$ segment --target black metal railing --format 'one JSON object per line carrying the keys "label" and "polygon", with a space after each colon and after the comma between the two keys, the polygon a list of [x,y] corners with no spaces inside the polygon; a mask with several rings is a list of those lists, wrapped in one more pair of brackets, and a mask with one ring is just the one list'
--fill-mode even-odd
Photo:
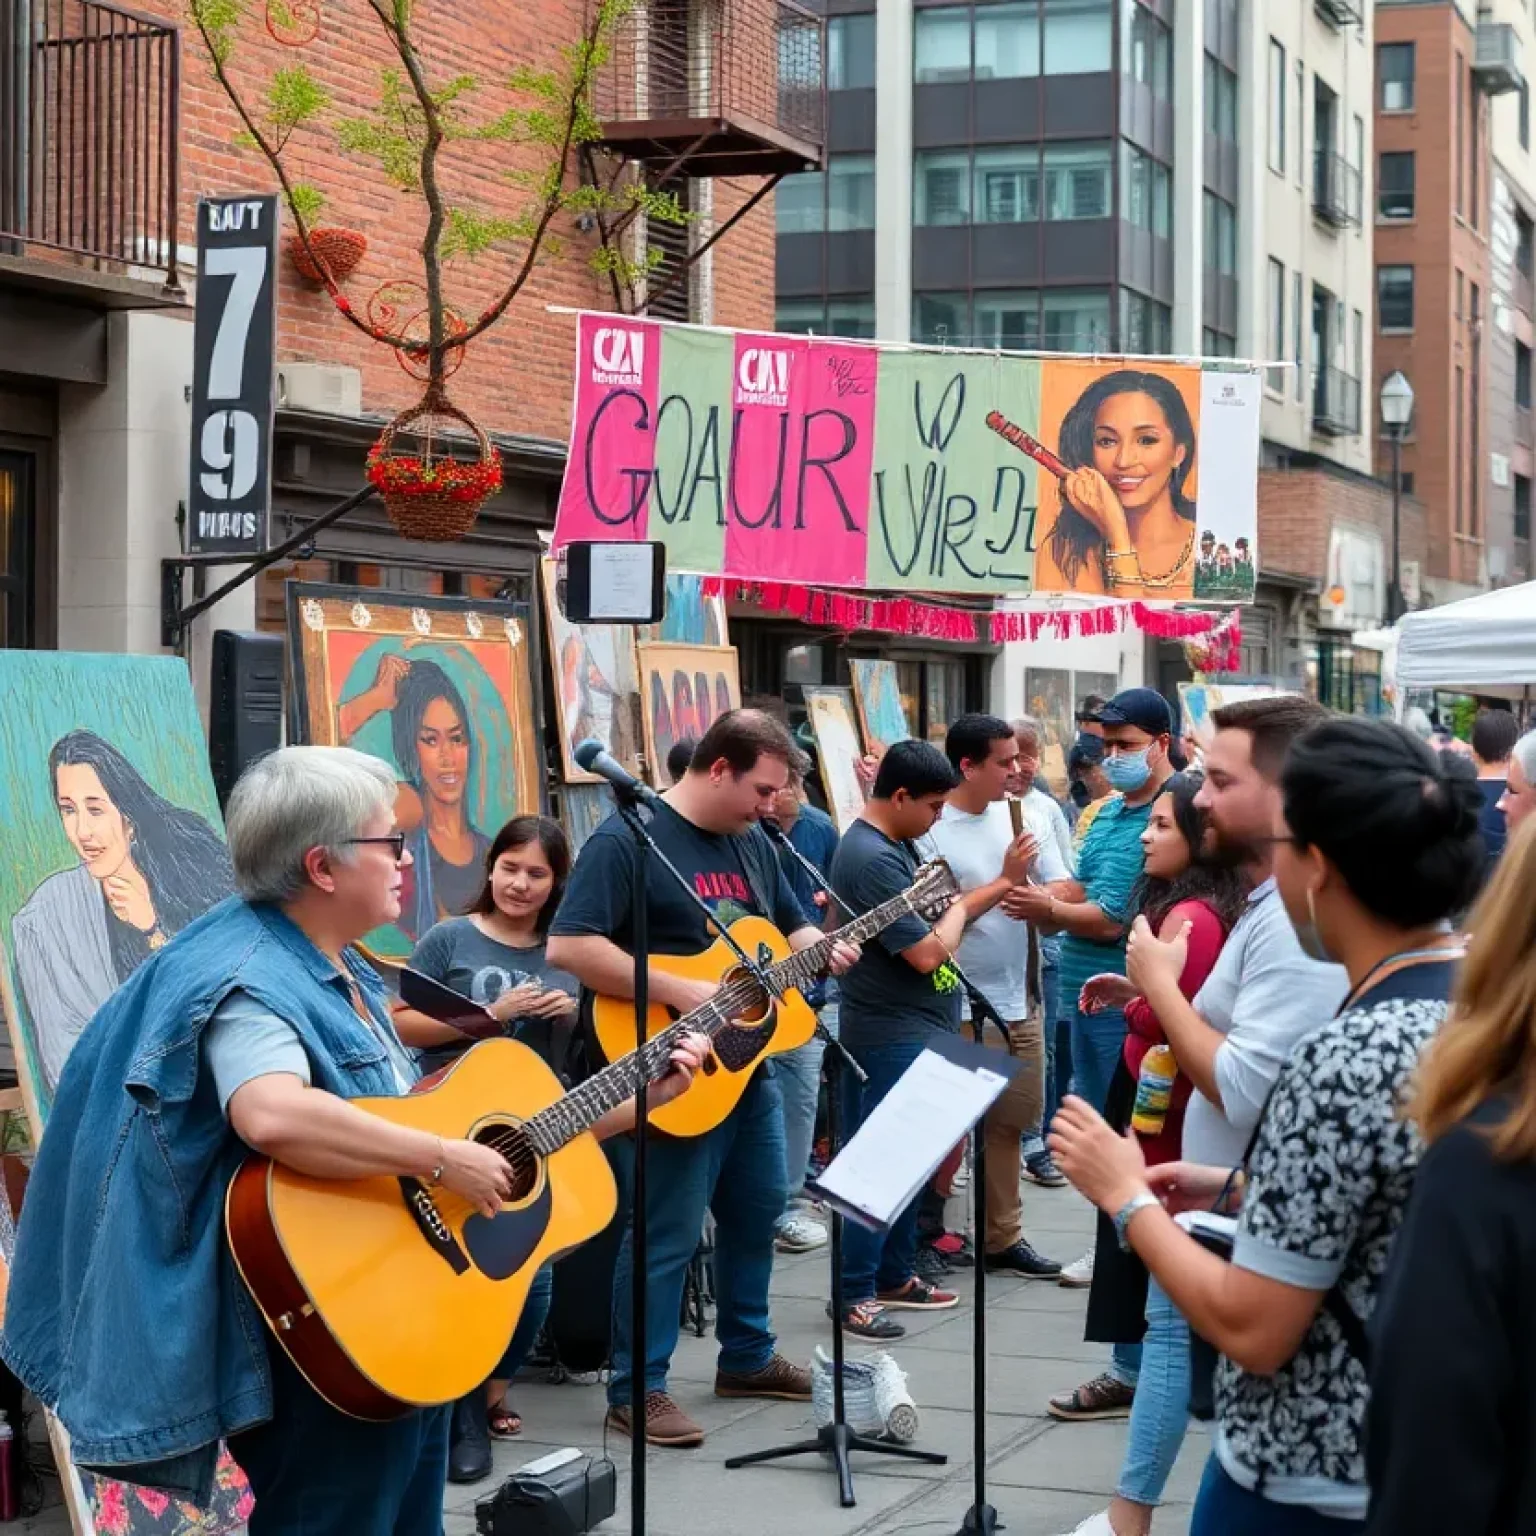
{"label": "black metal railing", "polygon": [[1364,9],[1363,0],[1314,0],[1314,10],[1322,19],[1335,29],[1359,25],[1363,19]]}
{"label": "black metal railing", "polygon": [[177,264],[179,183],[180,35],[178,26],[102,0],[0,0],[0,252],[43,257],[54,251],[116,269],[143,268],[163,275],[168,287],[179,287]]}
{"label": "black metal railing", "polygon": [[1318,148],[1314,156],[1313,206],[1317,217],[1336,227],[1359,225],[1361,220],[1362,182],[1360,169],[1351,165],[1344,157],[1331,150]]}
{"label": "black metal railing", "polygon": [[1361,433],[1362,413],[1362,390],[1361,381],[1332,366],[1318,369],[1314,380],[1313,425],[1315,430],[1327,436],[1357,436]]}

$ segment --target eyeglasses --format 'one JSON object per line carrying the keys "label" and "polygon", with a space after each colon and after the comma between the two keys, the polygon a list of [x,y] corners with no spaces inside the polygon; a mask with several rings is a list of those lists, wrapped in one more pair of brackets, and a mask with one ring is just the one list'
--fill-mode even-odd
{"label": "eyeglasses", "polygon": [[398,831],[384,836],[362,837],[347,839],[344,845],[376,845],[389,847],[396,863],[403,861],[407,836],[404,832]]}

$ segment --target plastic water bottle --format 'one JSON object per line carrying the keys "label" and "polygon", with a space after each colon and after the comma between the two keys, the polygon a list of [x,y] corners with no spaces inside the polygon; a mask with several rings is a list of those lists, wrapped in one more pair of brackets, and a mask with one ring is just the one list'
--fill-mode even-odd
{"label": "plastic water bottle", "polygon": [[1131,1121],[1132,1127],[1139,1135],[1154,1136],[1163,1131],[1171,1101],[1171,1095],[1178,1069],[1174,1053],[1167,1044],[1151,1047],[1144,1058],[1139,1074]]}
{"label": "plastic water bottle", "polygon": [[14,1431],[7,1421],[4,1413],[0,1411],[0,1522],[14,1522],[19,1516],[19,1502],[16,1476]]}

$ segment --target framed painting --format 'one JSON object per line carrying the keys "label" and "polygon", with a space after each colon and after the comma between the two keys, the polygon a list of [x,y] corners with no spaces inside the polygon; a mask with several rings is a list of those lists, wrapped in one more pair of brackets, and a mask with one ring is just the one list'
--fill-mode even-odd
{"label": "framed painting", "polygon": [[1052,791],[1059,796],[1067,790],[1067,755],[1076,737],[1072,691],[1073,680],[1070,671],[1047,668],[1027,668],[1025,675],[1026,712],[1041,724],[1043,735],[1041,746],[1041,771]]}
{"label": "framed painting", "polygon": [[574,625],[561,613],[556,594],[556,562],[549,559],[541,561],[543,603],[564,779],[569,783],[596,784],[601,780],[576,766],[574,748],[587,738],[601,741],[609,753],[632,773],[639,774],[642,729],[639,681],[635,655],[635,630],[629,625]]}
{"label": "framed painting", "polygon": [[682,740],[698,741],[716,717],[740,706],[741,697],[737,651],[729,646],[684,645],[660,642],[637,645],[642,692],[645,758],[652,786],[659,789],[672,784],[665,761],[673,745]]}
{"label": "framed painting", "polygon": [[[178,658],[0,650],[0,806],[0,992],[32,1140],[43,1137],[61,1070],[82,1030],[111,993],[174,935],[232,891],[233,884],[203,731],[186,665]],[[74,1530],[82,1536],[216,1536],[242,1528],[252,1500],[244,1476],[225,1452],[213,1505],[202,1510],[162,1493],[80,1473],[71,1463],[66,1432],[50,1413],[47,1422]],[[0,1251],[8,1266],[13,1235],[8,1212],[0,1227]]]}
{"label": "framed painting", "polygon": [[807,686],[803,689],[806,708],[816,743],[821,777],[829,811],[841,835],[860,817],[866,797],[854,766],[862,755],[851,689]]}
{"label": "framed painting", "polygon": [[707,596],[703,592],[703,576],[685,573],[670,573],[665,578],[666,612],[661,624],[638,627],[635,638],[642,643],[667,643],[723,646],[729,644],[726,604],[722,594]]}
{"label": "framed painting", "polygon": [[852,690],[866,751],[878,759],[893,742],[911,738],[912,733],[902,695],[897,663],[887,660],[854,660],[849,661],[852,680]]}
{"label": "framed painting", "polygon": [[299,739],[314,744],[351,746],[385,760],[398,775],[397,817],[414,859],[406,870],[401,920],[368,936],[367,949],[387,964],[403,963],[420,935],[443,917],[463,914],[480,890],[487,852],[498,829],[515,814],[540,811],[542,769],[537,738],[528,608],[520,604],[393,594],[372,589],[289,582],[286,589],[294,702]]}
{"label": "framed painting", "polygon": [[1074,733],[1076,729],[1075,710],[1081,708],[1082,702],[1088,696],[1095,695],[1107,701],[1119,691],[1119,682],[1117,673],[1077,671],[1073,674],[1074,717],[1073,721]]}

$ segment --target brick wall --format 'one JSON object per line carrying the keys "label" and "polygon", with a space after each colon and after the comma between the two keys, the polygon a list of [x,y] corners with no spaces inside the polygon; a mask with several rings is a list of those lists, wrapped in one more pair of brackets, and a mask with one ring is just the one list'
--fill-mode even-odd
{"label": "brick wall", "polygon": [[[597,243],[562,213],[552,226],[562,250],[545,255],[502,322],[469,348],[449,393],[488,430],[564,439],[568,428],[575,319],[546,313],[546,304],[611,308],[609,284],[588,266]],[[434,84],[468,73],[481,82],[465,114],[482,121],[514,105],[531,105],[496,85],[520,64],[547,69],[582,30],[583,6],[568,0],[494,0],[475,7],[439,2],[417,6],[415,36]],[[357,310],[385,283],[422,277],[418,249],[427,216],[421,197],[390,188],[376,163],[340,153],[327,133],[303,128],[284,157],[296,178],[315,183],[329,198],[319,222],[350,225],[368,236],[369,253],[344,287]],[[282,48],[260,26],[261,5],[250,7],[229,66],[244,95],[256,105],[272,70],[302,61],[341,112],[362,117],[377,101],[380,70],[399,63],[363,0],[344,0],[323,7],[321,36],[299,49]],[[183,78],[183,229],[190,229],[198,196],[274,189],[274,180],[262,156],[235,143],[239,122],[212,74],[197,31],[188,23]],[[279,297],[279,358],[347,364],[362,369],[364,412],[386,418],[418,398],[422,386],[403,371],[393,354],[343,321],[327,296],[305,285],[283,258]],[[771,197],[713,248],[714,314],[721,324],[769,329],[773,320],[773,227]],[[507,172],[548,165],[502,143],[450,145],[440,162],[446,197],[486,213],[512,216],[524,206],[525,192],[507,182]],[[446,284],[449,302],[472,318],[498,293],[524,252],[519,248],[451,265]],[[755,188],[750,182],[718,184],[715,216],[721,220]]]}
{"label": "brick wall", "polygon": [[[1338,475],[1318,468],[1261,469],[1259,471],[1259,546],[1264,571],[1309,578],[1321,583],[1326,580],[1330,530],[1337,524],[1360,530],[1374,530],[1381,535],[1384,558],[1390,571],[1392,500],[1387,486],[1361,478]],[[1401,557],[1404,562],[1423,561],[1426,553],[1426,521],[1423,505],[1412,497],[1403,499],[1401,517]]]}

